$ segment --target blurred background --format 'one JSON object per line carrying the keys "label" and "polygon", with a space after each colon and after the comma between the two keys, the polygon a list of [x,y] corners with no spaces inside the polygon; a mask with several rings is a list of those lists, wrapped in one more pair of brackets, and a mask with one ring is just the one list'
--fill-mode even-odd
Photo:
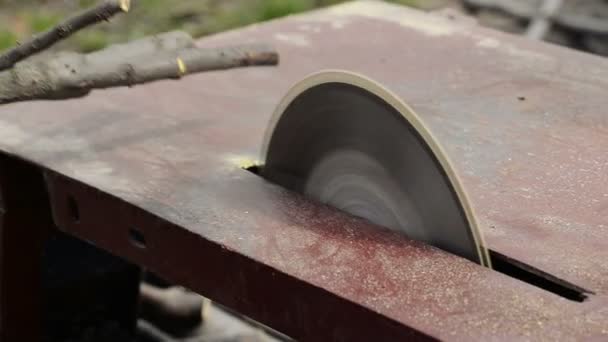
{"label": "blurred background", "polygon": [[[147,35],[177,29],[184,30],[197,37],[257,22],[264,21],[321,7],[340,3],[346,0],[137,0],[129,16],[121,16],[106,24],[82,31],[72,38],[56,47],[56,49],[68,49],[86,52],[97,50],[113,43],[126,41]],[[476,18],[480,24],[516,34],[525,34],[532,24],[539,16],[544,5],[550,16],[550,27],[541,34],[541,39],[602,55],[608,55],[608,0],[383,0],[428,11],[448,7]],[[0,51],[7,48],[35,33],[48,29],[70,14],[94,4],[97,0],[0,0]]]}
{"label": "blurred background", "polygon": [[[197,37],[257,22],[264,21],[291,14],[343,2],[345,0],[181,0],[177,1],[163,0],[140,0],[135,2],[131,13],[127,16],[116,17],[111,23],[85,30],[58,47],[64,49],[72,49],[86,52],[96,50],[116,42],[121,42],[151,34],[177,29],[184,30]],[[0,0],[0,50],[13,46],[17,41],[28,37],[35,33],[49,29],[68,15],[95,4],[97,0]],[[437,8],[450,1],[432,0],[393,0],[392,2],[412,6],[427,8]]]}

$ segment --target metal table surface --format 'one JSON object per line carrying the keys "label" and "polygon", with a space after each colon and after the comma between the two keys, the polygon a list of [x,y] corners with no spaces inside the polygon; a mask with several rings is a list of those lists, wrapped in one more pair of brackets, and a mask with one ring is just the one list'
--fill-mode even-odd
{"label": "metal table surface", "polygon": [[[356,2],[203,38],[198,44],[209,46],[261,40],[275,44],[282,57],[281,66],[211,73],[132,88],[100,91],[78,100],[16,104],[0,107],[0,150],[34,163],[45,172],[55,223],[63,230],[154,271],[301,340],[363,340],[408,337],[455,340],[488,339],[572,340],[608,338],[608,117],[604,111],[608,104],[608,60],[480,28],[466,20],[431,15],[384,3]],[[328,67],[356,71],[384,84],[415,109],[448,153],[476,212],[489,248],[549,277],[590,292],[585,302],[572,301],[431,247],[414,242],[293,194],[240,168],[247,161],[259,158],[265,127],[277,103],[292,84],[308,74]],[[132,244],[133,231],[143,242]]]}

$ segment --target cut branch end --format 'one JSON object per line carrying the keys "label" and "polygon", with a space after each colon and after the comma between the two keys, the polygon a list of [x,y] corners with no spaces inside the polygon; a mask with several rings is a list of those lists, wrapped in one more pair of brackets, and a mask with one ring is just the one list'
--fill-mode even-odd
{"label": "cut branch end", "polygon": [[177,59],[177,63],[179,72],[179,75],[182,76],[186,74],[187,73],[187,69],[185,64],[183,60],[182,59],[178,57]]}
{"label": "cut branch end", "polygon": [[120,7],[123,12],[129,12],[131,5],[131,1],[129,0],[120,0]]}

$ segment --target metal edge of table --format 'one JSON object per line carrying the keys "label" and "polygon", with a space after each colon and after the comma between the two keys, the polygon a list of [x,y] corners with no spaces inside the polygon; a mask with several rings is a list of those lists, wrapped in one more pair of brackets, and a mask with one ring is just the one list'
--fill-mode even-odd
{"label": "metal edge of table", "polygon": [[[353,291],[342,290],[335,284],[340,275],[316,276],[299,270],[312,266],[317,261],[310,257],[310,251],[294,250],[290,257],[297,261],[278,264],[267,252],[252,252],[246,243],[220,242],[189,227],[182,226],[117,197],[46,169],[45,174],[55,223],[61,230],[124,258],[299,340],[417,340],[486,338],[511,339],[517,337],[542,336],[566,338],[597,338],[608,332],[601,329],[601,322],[608,319],[605,297],[597,296],[584,303],[574,303],[439,250],[405,239],[395,243],[393,233],[376,229],[363,222],[353,222],[354,230],[359,230],[356,249],[405,247],[400,253],[409,255],[402,259],[416,269],[414,262],[438,262],[437,270],[411,271],[417,284],[391,283],[394,277],[368,267],[364,259],[354,265],[349,261],[351,269],[371,273],[371,279],[380,283],[379,294],[384,295],[388,283],[395,296],[377,304],[372,293],[360,293],[367,285],[352,283]],[[421,286],[427,286],[440,297],[456,288],[463,288],[464,299],[462,311],[455,317],[453,310],[433,301],[426,293],[412,302],[415,307],[408,307],[405,298],[416,297]],[[320,245],[344,247],[352,243],[340,237],[337,241],[329,236],[345,229],[341,223],[339,228],[330,227],[327,233],[328,239],[321,239]],[[131,230],[151,238],[143,245],[132,241]],[[345,262],[336,257],[325,268],[341,268]],[[471,284],[451,283],[448,279],[458,274]],[[293,232],[296,241],[300,234],[286,224],[282,229]],[[487,319],[486,326],[470,321],[474,319]],[[384,265],[394,264],[396,259],[389,258]],[[260,210],[260,206],[252,205],[252,210]],[[423,317],[416,317],[415,311],[420,311]],[[266,238],[271,241],[275,237],[270,234]],[[77,215],[72,202],[77,203]],[[471,292],[476,286],[480,293]],[[445,319],[445,327],[439,326]]]}
{"label": "metal edge of table", "polygon": [[[386,340],[435,340],[435,338],[349,300],[268,265],[262,260],[254,260],[238,250],[233,250],[168,221],[121,199],[77,181],[47,170],[45,176],[49,191],[54,219],[59,229],[150,270],[169,280],[182,285],[285,333],[307,340],[366,341],[375,339]],[[154,246],[133,245],[129,231],[143,227],[149,232],[154,229],[156,233]],[[71,201],[77,201],[79,217],[75,218]],[[200,268],[202,275],[194,274]]]}

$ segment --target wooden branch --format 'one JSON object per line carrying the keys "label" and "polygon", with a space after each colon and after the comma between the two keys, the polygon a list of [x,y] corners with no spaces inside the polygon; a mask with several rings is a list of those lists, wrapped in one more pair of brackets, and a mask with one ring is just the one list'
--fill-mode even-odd
{"label": "wooden branch", "polygon": [[[152,56],[138,64],[131,64],[125,67],[125,76],[129,76],[129,83],[121,83],[110,80],[109,87],[140,84],[165,79],[178,79],[186,75],[208,71],[220,70],[251,66],[269,66],[278,64],[278,55],[272,48],[262,45],[255,45],[254,44],[220,48],[188,48],[177,51]],[[98,85],[102,88],[106,88],[101,77]],[[112,71],[107,69],[106,74]],[[98,87],[91,84],[94,89]]]}
{"label": "wooden branch", "polygon": [[33,37],[32,39],[8,51],[0,56],[0,71],[8,69],[12,67],[17,63],[50,47],[59,41],[64,39],[84,28],[102,21],[106,21],[113,16],[119,13],[128,12],[130,7],[130,0],[107,0],[95,7],[85,11],[82,13],[68,19],[64,22],[49,30]]}
{"label": "wooden branch", "polygon": [[[205,48],[187,47],[175,50],[161,50],[156,53],[148,53],[144,56],[136,53],[127,58],[95,58],[95,54],[108,54],[104,51],[88,55],[74,53],[64,54],[54,59],[44,61],[19,63],[11,70],[0,72],[0,104],[29,100],[44,99],[57,100],[84,96],[94,89],[136,85],[164,79],[178,79],[186,75],[200,72],[250,66],[274,65],[278,64],[278,54],[270,48],[260,45],[244,45],[224,48]],[[122,51],[131,51],[128,47],[122,46]],[[107,49],[116,49],[114,46]]]}

